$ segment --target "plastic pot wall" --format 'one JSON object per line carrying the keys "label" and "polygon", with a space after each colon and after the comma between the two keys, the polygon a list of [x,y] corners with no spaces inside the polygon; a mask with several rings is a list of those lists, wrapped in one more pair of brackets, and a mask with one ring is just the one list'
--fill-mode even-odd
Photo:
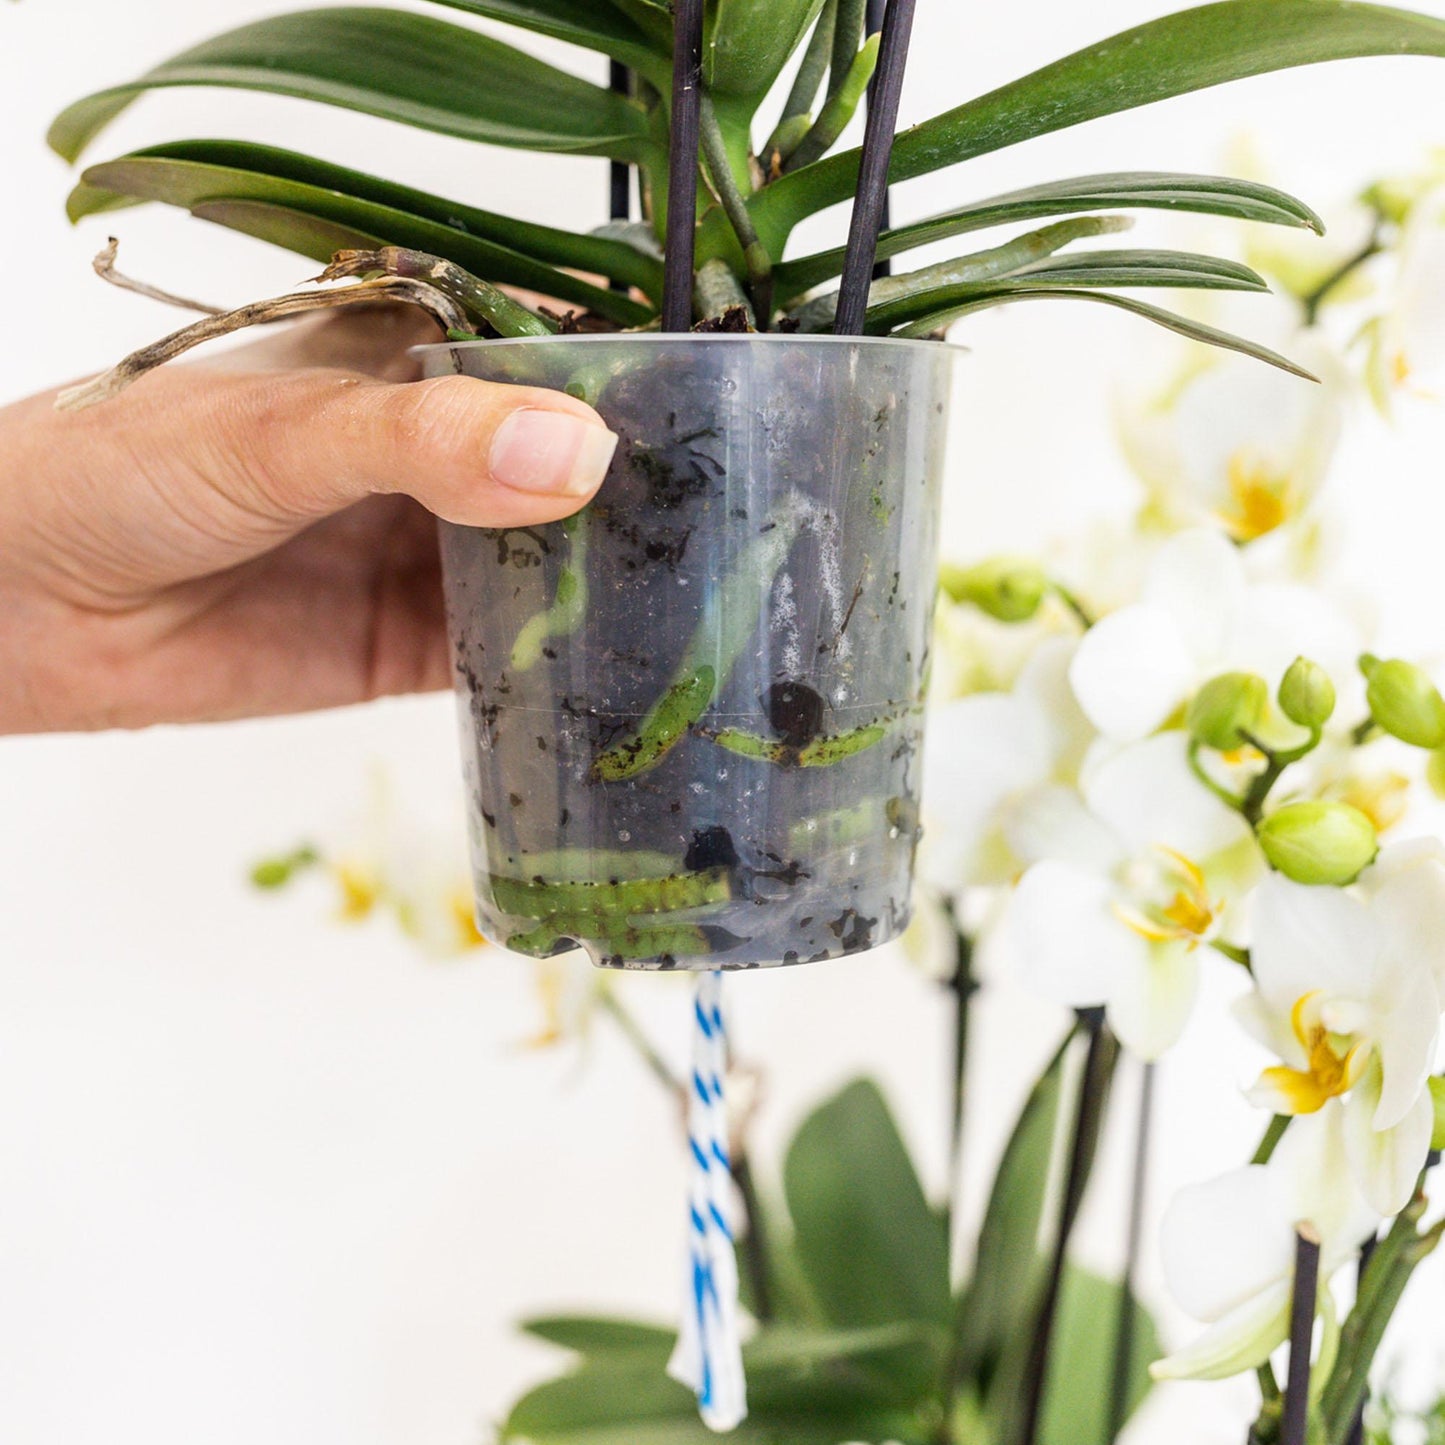
{"label": "plastic pot wall", "polygon": [[922,715],[935,585],[936,532],[952,350],[934,343],[829,338],[647,335],[465,343],[425,349],[426,371],[563,389],[594,404],[621,439],[609,474],[594,501],[576,519],[531,529],[485,530],[442,524],[444,570],[458,697],[479,925],[488,939],[540,957],[581,945],[599,965],[645,968],[741,968],[833,958],[881,944],[906,926],[918,825]]}

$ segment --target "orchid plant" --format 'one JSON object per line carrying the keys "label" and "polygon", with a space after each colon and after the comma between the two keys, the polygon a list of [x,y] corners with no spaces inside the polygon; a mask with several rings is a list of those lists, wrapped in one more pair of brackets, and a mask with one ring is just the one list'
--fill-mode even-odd
{"label": "orchid plant", "polygon": [[[790,239],[803,220],[854,198],[861,153],[837,145],[875,83],[895,98],[908,48],[866,33],[864,0],[701,0],[699,145],[679,145],[681,98],[692,97],[691,50],[679,49],[681,0],[442,0],[450,9],[609,57],[617,83],[609,90],[498,38],[426,15],[377,7],[316,9],[266,18],[188,48],[144,74],[76,101],[53,122],[49,141],[72,162],[141,94],[171,87],[228,87],[292,96],[486,144],[606,158],[638,174],[643,218],[577,232],[541,225],[289,151],[227,138],[170,141],[89,165],[68,200],[73,219],[156,200],[333,264],[324,275],[431,308],[449,329],[465,335],[545,335],[560,329],[651,328],[663,322],[666,268],[683,266],[682,320],[732,329],[831,331],[852,247],[789,255]],[[1321,230],[1309,207],[1265,183],[1151,171],[1101,174],[1045,182],[886,229],[876,242],[881,261],[985,230],[1045,220],[1046,226],[872,283],[862,324],[866,333],[925,337],[982,310],[1021,299],[1074,298],[1116,306],[1177,331],[1299,370],[1271,349],[1125,293],[1141,288],[1263,291],[1266,282],[1247,264],[1203,254],[1142,248],[1077,249],[1075,243],[1125,230],[1129,212],[1160,208]],[[1320,61],[1378,54],[1445,55],[1445,21],[1352,0],[1224,0],[1152,21],[1088,47],[899,133],[885,179],[903,182],[1094,118],[1240,78]],[[328,303],[303,292],[191,327],[69,401],[96,401],[179,350],[236,326]],[[696,224],[667,225],[668,197],[697,189]],[[781,107],[773,98],[796,55]],[[529,305],[497,288],[525,288]]]}
{"label": "orchid plant", "polygon": [[[962,1068],[970,996],[978,985],[1025,988],[1076,1011],[1077,1021],[1030,1093],[1001,1159],[971,1259],[950,1259],[949,1215],[929,1202],[880,1092],[851,1083],[805,1121],[782,1161],[782,1199],[773,1198],[752,1157],[750,1063],[736,1059],[733,1161],[747,1229],[740,1244],[752,1333],[750,1440],[1103,1445],[1117,1436],[1149,1379],[1215,1379],[1255,1370],[1262,1390],[1250,1441],[1286,1441],[1277,1353],[1290,1334],[1302,1229],[1318,1249],[1318,1329],[1304,1438],[1327,1445],[1352,1442],[1381,1340],[1412,1273],[1445,1229],[1428,1215],[1429,1168],[1445,1135],[1445,1090],[1437,1050],[1445,987],[1445,848],[1430,800],[1445,793],[1445,702],[1424,662],[1386,656],[1333,563],[1339,443],[1352,409],[1368,399],[1397,419],[1445,393],[1445,291],[1429,283],[1445,264],[1445,166],[1435,164],[1369,187],[1342,222],[1360,237],[1322,267],[1307,251],[1272,246],[1252,253],[1282,289],[1279,338],[1326,379],[1314,390],[1187,341],[1168,341],[1145,385],[1134,380],[1118,399],[1119,440],[1139,483],[1140,507],[1126,525],[1043,545],[1037,556],[983,557],[945,567],[925,799],[924,892],[908,944],[955,1000]],[[1120,1051],[1152,1065],[1193,1025],[1204,971],[1235,981],[1235,1018],[1261,1051],[1245,1097],[1260,1110],[1260,1147],[1235,1170],[1190,1184],[1169,1201],[1158,1238],[1170,1291],[1201,1329],[1166,1353],[1129,1280],[1106,1281],[1066,1257]],[[688,1393],[663,1373],[673,1334],[663,1323],[550,1316],[525,1327],[579,1357],[574,1369],[526,1394],[500,1428],[500,1438],[551,1445],[705,1438]],[[330,871],[346,917],[389,903],[414,936],[470,948],[454,902],[467,888],[463,858],[395,842],[413,832],[375,809],[361,832],[269,861],[255,881],[273,887],[306,869]],[[665,1089],[682,1087],[626,1006],[628,982],[562,957],[537,963],[542,1016],[533,1044],[579,1043],[600,1019],[621,1027]],[[1366,1413],[1371,1445],[1403,1445],[1409,1412],[1384,1398]],[[1337,1285],[1375,1240],[1354,1297]]]}

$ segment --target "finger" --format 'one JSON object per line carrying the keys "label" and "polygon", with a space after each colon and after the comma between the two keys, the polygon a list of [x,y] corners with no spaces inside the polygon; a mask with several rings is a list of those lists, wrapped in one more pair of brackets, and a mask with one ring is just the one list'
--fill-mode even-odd
{"label": "finger", "polygon": [[405,385],[387,384],[347,374],[320,372],[247,377],[238,393],[212,414],[213,448],[234,460],[230,479],[244,491],[239,501],[267,504],[279,516],[308,521],[375,494],[407,494],[447,521],[485,527],[532,525],[568,516],[590,500],[605,476],[618,439],[590,406],[561,392],[450,376]]}

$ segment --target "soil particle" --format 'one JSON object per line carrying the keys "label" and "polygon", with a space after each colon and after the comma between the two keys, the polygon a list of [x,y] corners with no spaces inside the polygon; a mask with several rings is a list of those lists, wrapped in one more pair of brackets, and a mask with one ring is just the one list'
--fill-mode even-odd
{"label": "soil particle", "polygon": [[690,871],[699,871],[712,868],[727,868],[736,866],[740,860],[729,829],[721,826],[711,826],[693,832],[692,839],[684,858],[684,867]]}
{"label": "soil particle", "polygon": [[790,747],[802,748],[822,732],[826,705],[822,696],[811,686],[797,680],[784,680],[770,687],[762,700],[770,725],[781,740]]}
{"label": "soil particle", "polygon": [[871,946],[872,934],[878,919],[864,917],[854,909],[848,907],[836,919],[829,922],[828,928],[839,940],[845,952],[849,953],[866,950]]}

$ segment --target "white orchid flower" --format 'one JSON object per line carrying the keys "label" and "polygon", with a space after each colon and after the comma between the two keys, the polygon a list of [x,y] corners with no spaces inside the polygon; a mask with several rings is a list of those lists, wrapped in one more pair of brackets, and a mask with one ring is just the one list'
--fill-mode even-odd
{"label": "white orchid flower", "polygon": [[1296,656],[1306,655],[1325,667],[1341,686],[1347,686],[1359,642],[1344,615],[1322,593],[1298,584],[1250,581],[1238,549],[1217,531],[1195,528],[1172,537],[1157,553],[1138,601],[1102,618],[1082,637],[1069,676],[1084,714],[1106,736],[1123,742],[1145,737],[1173,717],[1202,683],[1221,672],[1236,670],[1257,672],[1273,685]]}
{"label": "white orchid flower", "polygon": [[1267,1164],[1247,1166],[1179,1191],[1166,1212],[1161,1228],[1161,1251],[1166,1283],[1180,1307],[1209,1327],[1189,1345],[1152,1365],[1155,1379],[1220,1379],[1261,1365],[1288,1336],[1297,1229],[1308,1224],[1320,1241],[1320,1307],[1332,1311],[1328,1282],[1379,1224],[1381,1216],[1369,1206],[1344,1163],[1343,1110],[1334,1105],[1316,1116],[1292,1122]]}
{"label": "white orchid flower", "polygon": [[1147,390],[1119,399],[1115,422],[1124,454],[1149,495],[1142,519],[1170,530],[1212,522],[1239,543],[1251,543],[1300,518],[1323,485],[1338,444],[1348,392],[1348,377],[1341,363],[1320,335],[1295,331],[1281,338],[1279,347],[1317,375],[1322,384],[1312,386],[1275,369],[1264,374],[1251,358],[1194,344],[1176,349],[1177,363]]}
{"label": "white orchid flower", "polygon": [[1144,1058],[1156,1058],[1179,1037],[1192,1007],[1198,983],[1198,948],[1217,937],[1225,907],[1255,865],[1248,827],[1189,773],[1184,734],[1171,731],[1129,746],[1088,764],[1079,790],[1049,785],[1019,800],[1004,824],[1015,853],[1031,862],[1006,905],[994,944],[1011,967],[1040,992],[1072,1007],[1105,1005],[1111,1026],[1128,1049]]}
{"label": "white orchid flower", "polygon": [[1437,402],[1445,398],[1445,184],[1422,194],[1412,205],[1397,246],[1398,267],[1388,310],[1368,326],[1369,348],[1366,379],[1376,404],[1388,415],[1394,395],[1402,393]]}
{"label": "white orchid flower", "polygon": [[1382,1214],[1394,1214],[1408,1202],[1429,1149],[1434,1117],[1427,1082],[1435,1058],[1441,1012],[1440,987],[1445,978],[1445,851],[1432,841],[1389,848],[1352,890],[1303,886],[1274,875],[1260,884],[1254,899],[1250,955],[1257,989],[1240,1004],[1241,1022],[1285,1061],[1264,1071],[1249,1093],[1252,1101],[1283,1115],[1315,1114],[1336,1098],[1343,1100],[1344,1140],[1349,1167],[1369,1201]]}
{"label": "white orchid flower", "polygon": [[1038,644],[1011,692],[978,694],[944,705],[931,718],[925,745],[925,834],[918,867],[929,885],[949,896],[966,885],[1004,883],[1016,876],[1022,864],[1007,843],[1003,827],[1013,801],[1046,784],[1074,779],[1093,732],[1070,692],[1068,674],[1076,642],[1066,638],[1049,638]]}

